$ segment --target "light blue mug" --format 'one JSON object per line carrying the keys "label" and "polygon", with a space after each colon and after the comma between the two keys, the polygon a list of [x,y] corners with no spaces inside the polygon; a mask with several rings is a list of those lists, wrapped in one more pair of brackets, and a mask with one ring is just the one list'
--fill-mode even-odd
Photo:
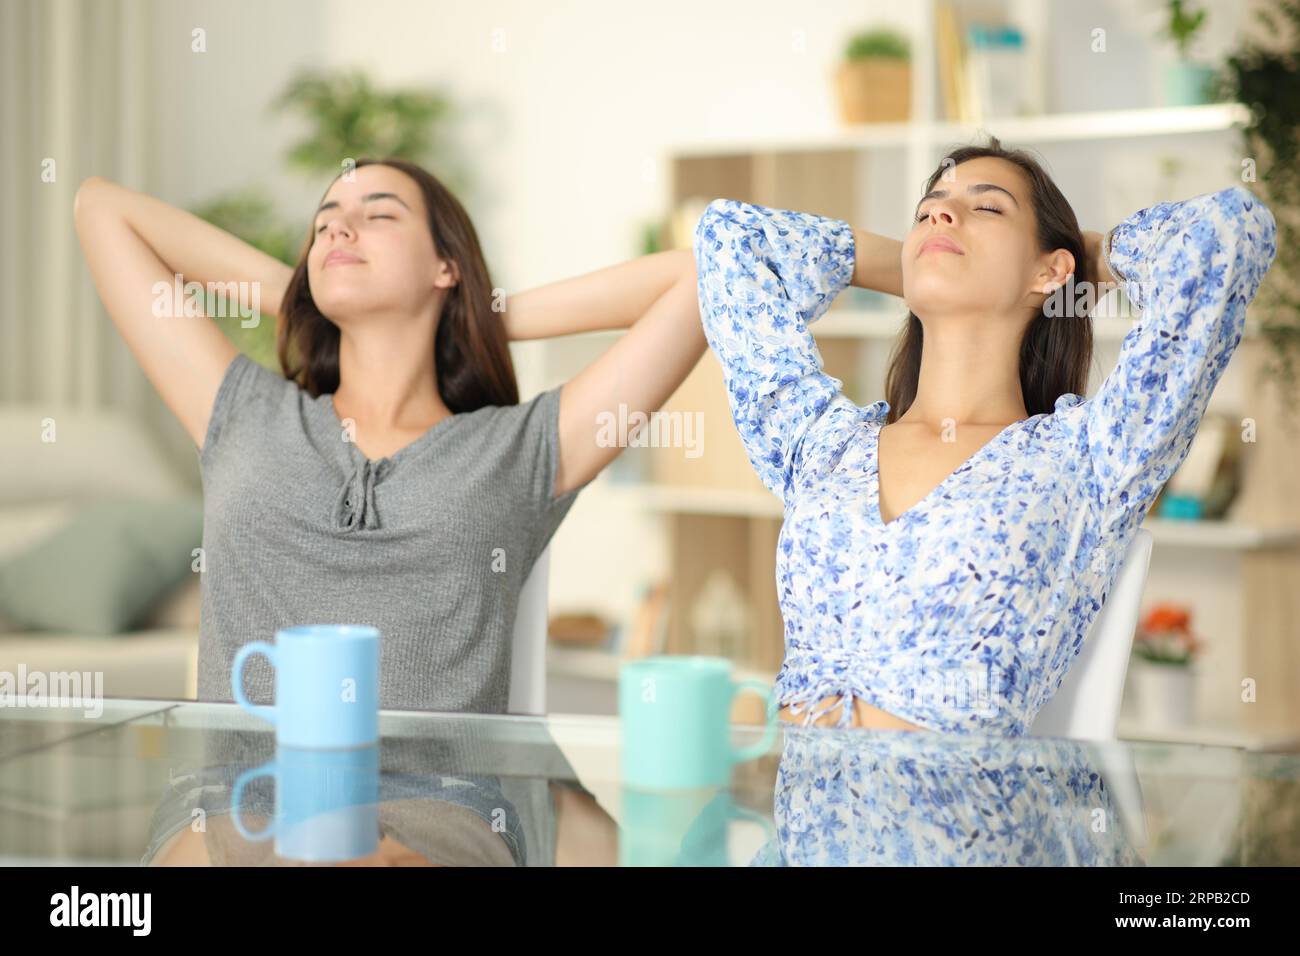
{"label": "light blue mug", "polygon": [[[758,680],[733,681],[731,662],[725,658],[685,655],[649,657],[626,662],[619,671],[619,709],[622,727],[622,779],[626,786],[655,790],[724,786],[729,783],[733,765],[765,754],[777,735],[777,700],[769,686]],[[736,748],[731,741],[731,707],[737,692],[751,690],[767,698],[766,723],[762,740],[748,748]]]}
{"label": "light blue mug", "polygon": [[[377,851],[379,839],[379,746],[335,750],[278,748],[275,760],[239,775],[231,790],[231,822],[244,839],[259,843],[274,836],[277,856],[287,859],[318,862],[335,862],[365,857]],[[274,778],[276,786],[273,817],[266,827],[254,832],[247,829],[242,817],[244,788],[255,779],[262,776]]]}
{"label": "light blue mug", "polygon": [[[242,708],[276,726],[277,743],[289,747],[316,748],[345,748],[376,744],[378,737],[380,634],[375,627],[356,625],[310,625],[277,630],[274,644],[256,640],[240,648],[233,661],[231,678],[234,698]],[[275,668],[275,705],[255,705],[248,700],[243,689],[243,665],[250,655],[263,653]]]}

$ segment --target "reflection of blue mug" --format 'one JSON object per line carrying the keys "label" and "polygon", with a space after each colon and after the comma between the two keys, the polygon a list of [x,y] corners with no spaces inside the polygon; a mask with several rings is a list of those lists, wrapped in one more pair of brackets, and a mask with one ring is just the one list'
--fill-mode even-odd
{"label": "reflection of blue mug", "polygon": [[[242,838],[257,843],[275,837],[276,855],[288,859],[321,862],[332,862],[365,857],[377,851],[379,835],[378,771],[378,746],[337,750],[277,748],[277,759],[240,775],[232,787],[231,819]],[[258,777],[274,778],[276,789],[272,822],[255,833],[246,828],[240,814],[249,804],[241,800],[245,787]]]}
{"label": "reflection of blue mug", "polygon": [[[765,754],[777,734],[777,699],[767,684],[754,680],[733,681],[731,662],[724,658],[685,655],[648,657],[629,661],[620,668],[619,705],[623,739],[622,774],[625,785],[646,789],[673,789],[724,786],[729,782],[733,765]],[[737,692],[750,689],[766,699],[766,726],[762,740],[749,748],[736,748],[731,741],[731,707]]]}
{"label": "reflection of blue mug", "polygon": [[[380,635],[375,627],[352,625],[313,625],[277,630],[275,645],[259,640],[242,646],[233,660],[231,681],[235,700],[247,711],[275,725],[278,743],[289,747],[324,748],[366,746],[378,742],[379,676]],[[275,668],[275,705],[254,705],[247,699],[243,687],[243,664],[256,653],[264,654]]]}
{"label": "reflection of blue mug", "polygon": [[664,792],[641,791],[625,788],[622,795],[619,853],[620,866],[728,866],[730,823],[738,819],[756,822],[763,828],[765,841],[775,839],[775,827],[769,818],[736,804],[728,790],[703,790]]}

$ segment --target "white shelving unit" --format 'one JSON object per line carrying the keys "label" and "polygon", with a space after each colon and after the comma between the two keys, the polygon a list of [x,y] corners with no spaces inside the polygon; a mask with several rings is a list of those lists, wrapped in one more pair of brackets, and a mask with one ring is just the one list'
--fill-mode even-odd
{"label": "white shelving unit", "polygon": [[[646,484],[637,486],[623,485],[611,487],[610,494],[623,498],[629,503],[664,513],[671,513],[779,519],[784,515],[781,502],[773,495],[709,488],[692,489]],[[1300,529],[1260,529],[1230,522],[1210,521],[1183,521],[1148,517],[1142,525],[1153,533],[1156,547],[1198,548],[1231,551],[1247,551],[1300,546]]]}
{"label": "white shelving unit", "polygon": [[[1219,132],[1239,127],[1248,120],[1248,111],[1239,103],[1224,103],[1192,106],[1051,114],[1038,117],[1007,117],[989,121],[1001,139],[1021,145],[1039,145],[1080,141],[1118,140]],[[921,119],[907,123],[883,123],[845,127],[809,135],[758,138],[750,140],[723,139],[691,141],[680,144],[673,154],[681,156],[722,156],[756,152],[792,153],[834,150],[883,150],[916,149],[928,151],[977,137],[986,126]]]}
{"label": "white shelving unit", "polygon": [[1290,750],[1300,744],[1300,737],[1294,734],[1263,734],[1201,722],[1188,725],[1184,727],[1156,728],[1145,726],[1135,720],[1122,716],[1117,727],[1117,735],[1120,739],[1217,746],[1237,747],[1249,750]]}

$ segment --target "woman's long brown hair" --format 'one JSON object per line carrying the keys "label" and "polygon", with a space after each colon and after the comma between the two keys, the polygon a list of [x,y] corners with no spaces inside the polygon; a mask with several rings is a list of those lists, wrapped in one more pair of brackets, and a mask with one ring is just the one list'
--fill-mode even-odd
{"label": "woman's long brown hair", "polygon": [[[453,413],[467,412],[489,405],[513,405],[519,402],[518,387],[504,324],[492,307],[492,283],[475,228],[461,203],[437,178],[417,164],[398,159],[360,159],[355,167],[376,164],[395,168],[410,177],[422,191],[435,250],[443,258],[457,264],[460,281],[447,291],[435,334],[434,357],[440,397]],[[314,238],[310,232],[286,291],[277,334],[277,353],[284,374],[315,397],[338,390],[340,329],[320,312],[311,295],[306,261]]]}
{"label": "woman's long brown hair", "polygon": [[[1060,394],[1085,394],[1093,348],[1092,315],[1080,315],[1077,304],[1067,308],[1063,300],[1071,293],[1069,283],[1045,298],[1041,312],[1027,326],[1020,345],[1019,373],[1022,395],[1028,414],[1051,413]],[[1031,185],[1031,201],[1036,214],[1038,247],[1042,253],[1065,248],[1075,257],[1074,284],[1095,281],[1085,252],[1084,239],[1072,208],[1038,161],[1024,151],[1004,148],[996,137],[990,137],[987,146],[964,146],[951,151],[927,181],[923,196],[932,190],[945,169],[976,158],[989,157],[1012,162],[1026,173]],[[914,312],[909,311],[905,326],[892,351],[886,378],[887,423],[894,423],[914,402],[919,378],[923,341],[923,325]]]}

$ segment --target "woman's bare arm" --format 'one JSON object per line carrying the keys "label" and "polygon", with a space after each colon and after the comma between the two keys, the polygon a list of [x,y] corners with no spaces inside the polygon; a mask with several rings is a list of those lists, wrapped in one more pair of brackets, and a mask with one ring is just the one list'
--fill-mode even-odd
{"label": "woman's bare arm", "polygon": [[851,285],[899,297],[903,295],[901,259],[903,242],[859,229],[854,229],[855,249],[855,264]]}
{"label": "woman's bare arm", "polygon": [[590,481],[623,450],[624,444],[611,444],[605,438],[608,432],[607,420],[627,421],[631,416],[644,415],[646,420],[663,406],[691,372],[708,347],[699,316],[698,278],[693,255],[688,256],[677,279],[657,298],[625,334],[593,362],[562,387],[559,412],[560,460],[554,493],[559,496]]}
{"label": "woman's bare arm", "polygon": [[[512,302],[507,307],[519,309],[510,338],[622,327],[639,315],[629,332],[595,362],[563,387],[561,402],[561,463],[555,490],[557,496],[592,479],[622,450],[618,447],[603,447],[598,441],[602,412],[624,421],[618,406],[625,405],[629,416],[638,411],[647,415],[659,409],[684,381],[708,347],[699,316],[698,274],[693,252],[680,251],[661,253],[529,292],[535,303]],[[855,229],[855,265],[852,285],[902,296],[901,241]],[[648,305],[647,298],[667,278],[668,286]]]}
{"label": "woman's bare arm", "polygon": [[512,340],[537,339],[582,332],[629,328],[690,267],[693,257],[689,250],[671,250],[648,255],[568,279],[561,280],[508,296],[504,316],[508,337]]}
{"label": "woman's bare arm", "polygon": [[1103,248],[1108,234],[1094,231],[1085,231],[1083,235],[1086,254],[1090,262],[1092,273],[1103,292],[1107,286],[1118,286],[1120,282],[1110,269]]}
{"label": "woman's bare arm", "polygon": [[83,181],[73,204],[77,234],[102,303],[148,378],[201,450],[217,389],[237,350],[207,316],[187,317],[173,293],[178,274],[182,285],[188,281],[256,283],[261,312],[278,313],[292,269],[198,217],[150,196],[96,176]]}

